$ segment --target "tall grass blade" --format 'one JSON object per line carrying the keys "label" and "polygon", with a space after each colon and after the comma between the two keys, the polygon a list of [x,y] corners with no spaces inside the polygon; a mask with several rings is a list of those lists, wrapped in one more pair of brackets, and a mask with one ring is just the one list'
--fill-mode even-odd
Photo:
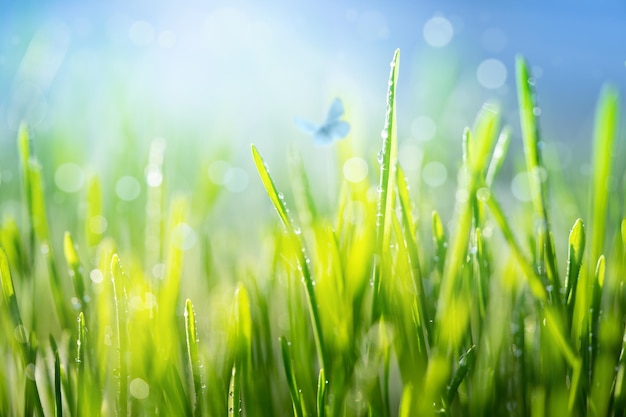
{"label": "tall grass blade", "polygon": [[30,139],[27,125],[21,122],[18,132],[17,142],[20,159],[20,163],[22,182],[22,198],[26,201],[25,208],[26,214],[23,220],[27,229],[27,245],[28,253],[32,255],[34,251],[35,243],[35,234],[32,222],[32,197],[29,171],[31,147]]}
{"label": "tall grass blade", "polygon": [[303,243],[301,239],[301,233],[300,229],[295,227],[289,215],[283,194],[278,191],[266,165],[256,147],[252,144],[251,148],[255,165],[268,195],[274,206],[289,236],[290,240],[296,249],[298,266],[301,273],[306,293],[316,345],[320,367],[325,369],[326,359],[324,338],[319,310],[314,289],[313,281],[309,267],[308,257]]}
{"label": "tall grass blade", "polygon": [[81,311],[78,316],[78,334],[76,344],[76,366],[77,370],[76,375],[77,397],[76,402],[76,415],[79,416],[87,414],[84,410],[89,410],[89,393],[87,389],[87,382],[85,376],[85,352],[87,347],[85,333],[86,328],[84,315]]}
{"label": "tall grass blade", "polygon": [[449,409],[457,394],[459,386],[472,369],[476,358],[476,346],[472,346],[465,352],[461,355],[457,363],[455,371],[453,373],[450,383],[446,389],[446,399],[445,406]]}
{"label": "tall grass blade", "polygon": [[414,401],[413,397],[414,393],[413,386],[410,384],[406,384],[403,389],[399,408],[398,415],[400,417],[411,417],[415,414],[412,413],[412,405]]}
{"label": "tall grass blade", "polygon": [[191,371],[193,383],[194,401],[194,416],[203,416],[203,405],[204,391],[201,371],[202,367],[199,356],[198,349],[197,333],[195,315],[191,300],[187,299],[185,305],[185,313],[184,311],[188,361]]}
{"label": "tall grass blade", "polygon": [[443,225],[440,217],[437,211],[433,211],[432,216],[432,229],[433,239],[435,250],[435,256],[434,258],[437,269],[441,277],[443,273],[448,245],[447,239]]}
{"label": "tall grass blade", "polygon": [[[472,233],[472,227],[477,221],[479,208],[476,197],[484,182],[484,171],[488,162],[488,157],[496,140],[500,122],[500,113],[498,108],[493,105],[484,105],[477,118],[475,124],[475,134],[473,138],[469,129],[465,129],[463,136],[466,148],[466,158],[464,169],[465,177],[461,177],[457,188],[454,221],[456,227],[454,235],[451,241],[443,271],[440,294],[437,305],[436,323],[443,332],[447,332],[441,325],[451,320],[448,310],[456,309],[460,306],[458,297],[456,293],[461,282],[460,276],[465,264]],[[456,344],[449,346],[454,350],[461,339],[449,341]]]}
{"label": "tall grass blade", "polygon": [[396,90],[399,67],[400,51],[397,49],[391,62],[391,67],[388,85],[386,118],[382,133],[383,145],[379,154],[380,170],[380,176],[378,188],[379,195],[376,218],[376,253],[373,276],[374,291],[372,305],[372,310],[374,320],[381,313],[380,298],[382,276],[389,266],[385,264],[388,260],[384,255],[389,247],[391,239],[392,224],[391,217],[394,211],[395,195],[396,169],[398,154],[396,116]]}
{"label": "tall grass blade", "polygon": [[279,339],[281,347],[281,355],[285,372],[293,407],[294,415],[296,417],[303,417],[303,406],[301,396],[301,392],[298,386],[294,370],[292,364],[292,358],[290,352],[290,344],[285,337],[280,337]]}
{"label": "tall grass blade", "polygon": [[164,138],[156,138],[151,142],[149,154],[149,160],[146,170],[147,193],[146,210],[145,245],[145,263],[148,270],[151,270],[162,258],[163,226],[164,196],[165,198],[163,174],[164,154],[166,145]]}
{"label": "tall grass blade", "polygon": [[607,226],[616,226],[607,221],[607,210],[610,193],[609,183],[611,175],[614,150],[614,144],[617,133],[619,106],[618,94],[613,87],[605,87],[601,94],[596,110],[591,173],[592,173],[592,186],[590,195],[591,209],[591,233],[589,257],[590,268],[595,264],[602,253],[606,235]]}
{"label": "tall grass blade", "polygon": [[98,176],[94,174],[91,174],[88,180],[87,186],[85,222],[85,233],[86,239],[89,249],[97,247],[103,238],[103,234],[106,228],[106,220],[103,215],[102,204],[102,189],[101,182]]}
{"label": "tall grass blade", "polygon": [[535,80],[530,73],[527,62],[519,55],[516,60],[517,85],[520,109],[520,121],[522,129],[526,167],[529,177],[533,208],[538,222],[537,227],[539,262],[538,268],[540,273],[548,279],[554,290],[550,292],[551,302],[559,304],[560,285],[557,268],[556,257],[549,237],[550,225],[548,217],[547,200],[547,171],[542,161],[541,149],[543,145],[539,133],[538,118],[539,110],[533,88]]}
{"label": "tall grass blade", "polygon": [[309,227],[317,222],[318,218],[318,213],[311,189],[310,182],[306,174],[303,162],[301,156],[296,150],[292,148],[289,153],[289,164],[291,179],[290,183],[292,188],[293,193],[300,223],[303,228]]}
{"label": "tall grass blade", "polygon": [[73,282],[75,293],[81,305],[79,307],[83,309],[83,313],[86,309],[88,299],[86,296],[83,274],[83,269],[74,243],[70,233],[66,232],[64,236],[64,254],[68,267],[69,275]]}
{"label": "tall grass blade", "polygon": [[[402,238],[406,244],[406,251],[408,256],[411,269],[411,275],[418,302],[416,308],[420,324],[421,335],[427,356],[430,350],[430,342],[431,324],[427,306],[417,242],[415,238],[416,234],[416,228],[411,211],[411,203],[409,195],[409,190],[404,173],[398,163],[397,178],[397,182],[398,194],[401,208],[403,228]],[[400,235],[396,239],[401,240]]]}
{"label": "tall grass blade", "polygon": [[502,166],[508,150],[512,133],[511,128],[506,125],[502,130],[499,136],[494,149],[491,161],[490,161],[487,172],[485,176],[485,183],[490,188],[492,187],[494,179]]}
{"label": "tall grass blade", "polygon": [[317,417],[326,417],[326,400],[327,386],[328,382],[326,379],[325,374],[323,369],[320,369],[318,380],[317,393]]}
{"label": "tall grass blade", "polygon": [[15,292],[12,276],[10,271],[8,259],[6,254],[2,248],[0,248],[0,281],[2,290],[4,305],[8,307],[9,313],[11,317],[12,324],[15,330],[14,334],[15,334],[19,344],[22,346],[22,359],[26,361],[28,354],[28,336],[25,328],[23,324],[17,298]]}
{"label": "tall grass blade", "polygon": [[585,229],[581,218],[577,219],[570,232],[569,238],[568,253],[565,287],[565,302],[567,306],[568,316],[570,323],[573,318],[574,307],[577,296],[576,290],[579,279],[579,275],[583,260],[583,254],[585,246]]}
{"label": "tall grass blade", "polygon": [[127,417],[129,410],[129,390],[128,355],[127,314],[127,301],[125,283],[126,278],[121,266],[118,254],[114,254],[111,260],[111,276],[113,288],[116,317],[116,327],[118,339],[119,378],[117,403],[118,415],[121,417]]}
{"label": "tall grass blade", "polygon": [[13,334],[19,347],[22,361],[22,365],[26,374],[25,414],[30,415],[35,411],[39,416],[43,416],[43,410],[38,390],[35,379],[28,376],[31,366],[34,370],[36,359],[36,340],[29,336],[23,323],[15,292],[13,280],[10,269],[8,259],[4,250],[0,247],[0,285],[2,289],[3,303],[8,308],[12,326],[14,330]]}
{"label": "tall grass blade", "polygon": [[58,349],[54,337],[50,334],[49,340],[54,359],[54,379],[55,415],[57,417],[63,417],[63,404],[61,388],[61,369]]}
{"label": "tall grass blade", "polygon": [[62,283],[61,283],[52,246],[50,242],[48,224],[45,205],[43,182],[41,175],[41,167],[37,161],[31,158],[28,167],[28,171],[31,195],[31,222],[37,242],[39,243],[39,249],[47,264],[50,282],[51,292],[58,318],[60,323],[66,323],[70,322],[70,317],[65,302]]}
{"label": "tall grass blade", "polygon": [[[600,325],[600,315],[602,292],[604,284],[606,268],[606,264],[604,255],[600,255],[596,267],[594,276],[590,314],[591,318],[590,323],[590,357],[591,355],[590,365],[594,363],[598,353],[598,340]],[[589,369],[590,375],[592,374],[592,369]]]}
{"label": "tall grass blade", "polygon": [[239,417],[242,415],[241,400],[241,371],[235,366],[232,367],[231,377],[229,385],[228,412],[228,417]]}
{"label": "tall grass blade", "polygon": [[615,377],[614,388],[614,405],[615,415],[618,416],[626,415],[626,327],[623,332],[622,343]]}

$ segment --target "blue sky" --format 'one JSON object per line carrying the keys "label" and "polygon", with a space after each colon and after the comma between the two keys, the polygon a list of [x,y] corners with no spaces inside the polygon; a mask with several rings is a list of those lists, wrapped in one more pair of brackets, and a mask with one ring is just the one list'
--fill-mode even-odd
{"label": "blue sky", "polygon": [[[333,97],[342,97],[357,132],[377,132],[382,125],[388,63],[396,47],[402,50],[399,96],[400,135],[411,137],[411,126],[422,126],[426,117],[442,127],[435,135],[439,141],[456,140],[464,125],[470,124],[484,100],[499,100],[515,126],[514,56],[521,53],[528,58],[535,71],[546,136],[566,141],[582,141],[588,136],[595,101],[603,82],[610,81],[622,91],[626,85],[626,7],[619,2],[561,1],[548,2],[432,1],[399,2],[371,1],[246,1],[162,2],[0,2],[0,90],[0,134],[4,137],[14,130],[18,119],[27,118],[36,130],[63,129],[71,119],[82,137],[101,141],[103,121],[109,121],[112,136],[131,114],[136,135],[149,137],[183,129],[188,133],[215,132],[237,146],[247,146],[251,140],[280,144],[303,137],[291,121],[297,116],[320,121]],[[434,37],[429,44],[427,26],[435,17]]]}

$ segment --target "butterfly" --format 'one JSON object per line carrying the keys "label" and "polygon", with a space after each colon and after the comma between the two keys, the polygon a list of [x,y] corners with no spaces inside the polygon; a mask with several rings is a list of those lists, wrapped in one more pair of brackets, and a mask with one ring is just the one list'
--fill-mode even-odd
{"label": "butterfly", "polygon": [[350,127],[347,122],[340,120],[344,113],[343,104],[339,98],[335,98],[331,105],[325,122],[321,125],[317,125],[308,121],[296,117],[294,120],[297,126],[303,131],[313,137],[313,142],[318,145],[325,146],[331,145],[335,141],[344,138],[348,134]]}

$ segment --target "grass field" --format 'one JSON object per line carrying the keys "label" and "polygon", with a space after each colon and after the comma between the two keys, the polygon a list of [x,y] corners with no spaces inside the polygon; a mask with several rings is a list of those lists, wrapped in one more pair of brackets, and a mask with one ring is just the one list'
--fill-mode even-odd
{"label": "grass field", "polygon": [[[3,213],[0,235],[0,278],[2,283],[0,358],[0,415],[92,416],[96,415],[293,416],[594,416],[626,416],[626,219],[618,181],[623,170],[615,158],[619,108],[617,93],[608,86],[598,100],[588,183],[578,182],[576,191],[552,182],[551,169],[544,162],[533,78],[523,57],[516,60],[517,84],[525,163],[531,201],[506,214],[496,186],[512,136],[496,105],[486,104],[471,127],[460,133],[463,159],[458,163],[457,191],[436,196],[455,207],[450,219],[425,210],[398,161],[395,95],[401,58],[397,50],[391,63],[386,113],[375,183],[366,176],[336,184],[338,204],[330,217],[320,210],[313,196],[318,183],[308,176],[300,154],[293,152],[287,162],[289,177],[273,178],[263,159],[263,150],[252,145],[251,156],[261,180],[252,179],[252,187],[264,188],[269,198],[259,204],[274,207],[279,217],[263,226],[264,236],[254,243],[255,234],[216,234],[200,228],[195,220],[210,215],[212,197],[200,186],[190,197],[170,192],[164,168],[168,156],[161,142],[155,140],[147,157],[144,198],[112,208],[107,173],[90,175],[79,198],[54,202],[56,216],[50,216],[50,181],[34,153],[27,126],[21,126],[17,137],[20,204]],[[588,197],[571,229],[554,226],[562,223],[559,196],[571,196],[582,191]]]}

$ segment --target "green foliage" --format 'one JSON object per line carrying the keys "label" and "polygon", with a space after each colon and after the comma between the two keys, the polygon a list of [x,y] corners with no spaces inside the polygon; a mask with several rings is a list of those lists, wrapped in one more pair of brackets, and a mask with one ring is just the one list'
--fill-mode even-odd
{"label": "green foliage", "polygon": [[[279,221],[264,224],[261,237],[246,229],[244,238],[214,234],[210,223],[239,220],[211,210],[214,197],[169,193],[164,141],[156,140],[150,146],[146,170],[150,177],[142,204],[110,200],[110,173],[90,174],[78,208],[55,200],[24,125],[19,128],[18,139],[22,216],[6,212],[0,230],[0,324],[6,336],[0,342],[1,364],[0,415],[161,415],[238,416],[293,415],[297,417],[382,416],[598,415],[623,416],[626,411],[626,273],[626,217],[623,206],[609,204],[618,174],[614,158],[619,109],[617,93],[609,87],[602,93],[597,109],[588,203],[569,231],[560,229],[558,202],[550,193],[551,167],[545,163],[532,74],[524,58],[517,58],[517,80],[525,167],[531,190],[531,201],[512,215],[506,214],[498,179],[515,135],[503,122],[499,106],[489,102],[479,113],[472,128],[459,132],[463,154],[455,194],[440,196],[454,202],[451,219],[440,206],[434,211],[410,189],[414,185],[398,161],[396,90],[399,74],[399,51],[391,62],[378,182],[346,181],[341,185],[335,215],[325,215],[314,198],[316,187],[300,154],[292,148],[288,158],[289,178],[272,177],[258,149],[252,144],[252,159],[268,198],[259,208],[275,209]],[[50,213],[58,203],[71,220],[66,224]],[[343,142],[340,157],[358,156]],[[55,262],[59,247],[63,249],[66,269]],[[204,242],[191,250],[190,239]]]}

